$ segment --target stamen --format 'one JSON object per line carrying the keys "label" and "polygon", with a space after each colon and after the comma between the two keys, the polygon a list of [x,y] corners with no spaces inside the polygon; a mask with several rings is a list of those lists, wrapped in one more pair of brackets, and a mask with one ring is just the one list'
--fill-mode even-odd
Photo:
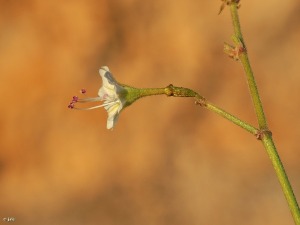
{"label": "stamen", "polygon": [[91,98],[86,98],[80,99],[78,98],[76,102],[84,103],[85,102],[90,102],[103,101],[103,99],[99,97],[93,97]]}
{"label": "stamen", "polygon": [[86,88],[85,90],[84,88],[80,90],[81,94],[85,94],[86,92]]}
{"label": "stamen", "polygon": [[119,101],[113,101],[115,102],[110,102],[104,103],[100,105],[95,106],[86,108],[78,108],[73,105],[75,104],[70,105],[72,104],[70,103],[69,107],[70,106],[69,108],[80,110],[90,110],[99,108],[112,105],[115,104],[117,104],[115,103]]}
{"label": "stamen", "polygon": [[103,107],[103,105],[97,105],[99,106],[95,106],[87,108],[80,108],[74,107],[74,109],[79,110],[90,110]]}
{"label": "stamen", "polygon": [[85,110],[89,110],[98,108],[112,105],[119,101],[117,99],[113,101],[105,102],[104,103],[100,105],[87,108],[79,108],[75,107],[75,103],[81,103],[92,102],[103,101],[107,101],[107,99],[104,99],[100,97],[85,98],[81,99],[77,97],[79,96],[73,96],[72,100],[71,101],[68,106],[68,108],[72,109]]}

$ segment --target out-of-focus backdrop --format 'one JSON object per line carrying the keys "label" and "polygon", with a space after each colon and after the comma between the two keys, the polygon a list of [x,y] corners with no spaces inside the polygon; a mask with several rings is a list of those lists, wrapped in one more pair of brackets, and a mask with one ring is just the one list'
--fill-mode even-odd
{"label": "out-of-focus backdrop", "polygon": [[[67,106],[73,95],[79,95],[80,88],[87,88],[87,96],[96,96],[102,82],[97,69],[107,64],[118,81],[137,87],[166,87],[169,83],[194,89],[211,101],[252,124],[256,123],[242,68],[239,63],[228,58],[222,51],[224,41],[229,42],[233,31],[228,8],[217,16],[222,1],[180,0],[175,1],[159,0],[144,1],[130,0],[43,1],[39,0],[17,1],[1,0],[0,5],[0,94],[1,98],[0,123],[0,223],[5,223],[5,218],[14,217],[16,224],[28,225],[37,224],[50,225],[54,224],[75,225],[89,224],[118,225],[247,224],[266,225],[294,224],[269,159],[260,142],[240,128],[194,104],[192,99],[158,96],[142,99],[123,111],[116,127],[111,131],[106,129],[107,114],[104,109],[89,111],[68,110]],[[296,0],[280,1],[263,0],[241,1],[240,17],[246,42],[270,128],[298,199],[300,199],[300,165],[299,124],[300,66],[299,62],[300,38],[300,2]]]}

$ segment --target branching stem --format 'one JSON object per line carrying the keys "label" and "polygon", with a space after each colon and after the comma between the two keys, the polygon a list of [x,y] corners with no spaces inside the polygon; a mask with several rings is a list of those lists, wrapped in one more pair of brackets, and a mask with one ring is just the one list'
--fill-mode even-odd
{"label": "branching stem", "polygon": [[165,95],[175,97],[194,97],[195,99],[195,103],[219,115],[233,123],[237,125],[254,135],[256,135],[259,131],[260,130],[256,128],[235,116],[229,113],[213,104],[209,102],[203,97],[196,92],[188,88],[182,87],[176,87],[171,84],[164,88],[154,88],[136,89],[139,93],[139,97],[144,97],[154,95]]}

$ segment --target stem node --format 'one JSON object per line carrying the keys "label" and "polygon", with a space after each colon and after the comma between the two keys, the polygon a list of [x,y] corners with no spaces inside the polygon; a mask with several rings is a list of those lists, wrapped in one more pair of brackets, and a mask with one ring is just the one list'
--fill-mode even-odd
{"label": "stem node", "polygon": [[255,133],[256,140],[257,139],[258,140],[262,140],[264,136],[268,134],[268,135],[272,136],[272,132],[270,130],[266,129],[261,129],[259,130]]}

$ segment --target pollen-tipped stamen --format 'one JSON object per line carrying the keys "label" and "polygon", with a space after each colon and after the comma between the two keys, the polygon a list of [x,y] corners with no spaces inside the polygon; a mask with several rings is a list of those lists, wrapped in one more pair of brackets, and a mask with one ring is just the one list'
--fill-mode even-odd
{"label": "pollen-tipped stamen", "polygon": [[79,99],[79,98],[75,101],[79,103],[92,102],[102,101],[105,99],[98,97],[90,97],[92,98],[87,98]]}
{"label": "pollen-tipped stamen", "polygon": [[[90,110],[100,108],[107,106],[109,106],[114,104],[118,101],[114,101],[112,102],[107,102],[100,105],[90,107],[86,108],[81,108],[75,107],[75,104],[74,103],[70,103],[68,107],[72,109],[83,110]],[[89,98],[90,100],[92,99],[92,101],[86,101],[87,99],[78,99],[78,102],[82,103],[87,102],[100,101],[99,98],[95,97],[97,98]],[[97,100],[94,99],[99,99]],[[86,100],[84,101],[82,100]]]}

